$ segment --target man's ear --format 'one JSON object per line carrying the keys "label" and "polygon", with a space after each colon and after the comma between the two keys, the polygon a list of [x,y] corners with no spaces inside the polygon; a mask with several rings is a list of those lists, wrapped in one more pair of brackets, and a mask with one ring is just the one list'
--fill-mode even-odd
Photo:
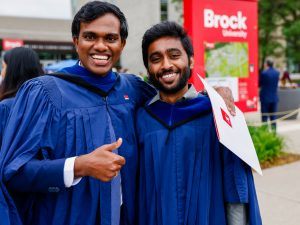
{"label": "man's ear", "polygon": [[78,47],[78,37],[73,37],[73,43],[75,47],[77,53]]}
{"label": "man's ear", "polygon": [[123,50],[126,44],[126,40],[122,40],[121,43],[122,41],[121,46],[122,44],[122,50]]}
{"label": "man's ear", "polygon": [[193,69],[194,65],[194,57],[192,55],[190,58],[190,69]]}

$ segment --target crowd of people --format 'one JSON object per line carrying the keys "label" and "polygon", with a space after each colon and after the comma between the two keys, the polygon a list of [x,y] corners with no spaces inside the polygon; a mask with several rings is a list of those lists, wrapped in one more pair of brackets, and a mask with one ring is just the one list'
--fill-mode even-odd
{"label": "crowd of people", "polygon": [[[262,225],[251,168],[219,142],[213,118],[211,103],[207,95],[197,92],[192,84],[188,83],[194,63],[194,53],[191,41],[182,27],[174,22],[162,22],[148,29],[143,36],[142,45],[143,60],[151,86],[133,74],[124,75],[113,71],[125,45],[128,34],[128,25],[123,12],[116,6],[107,2],[93,1],[84,5],[76,14],[72,23],[72,36],[79,60],[74,66],[64,68],[56,73],[42,76],[39,60],[35,52],[25,48],[16,48],[6,53],[3,62],[3,80],[0,91],[1,128],[0,132],[2,140],[0,155],[0,218],[3,225],[39,224],[72,225],[168,225],[179,224],[202,225]],[[231,112],[234,113],[233,102],[227,101],[233,96],[223,95]]]}

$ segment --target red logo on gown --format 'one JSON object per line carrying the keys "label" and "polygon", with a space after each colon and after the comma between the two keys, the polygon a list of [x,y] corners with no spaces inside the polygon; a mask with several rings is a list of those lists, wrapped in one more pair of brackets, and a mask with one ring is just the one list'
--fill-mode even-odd
{"label": "red logo on gown", "polygon": [[223,120],[231,127],[232,127],[231,121],[229,115],[221,108],[220,107],[221,111]]}
{"label": "red logo on gown", "polygon": [[129,96],[128,95],[124,95],[124,99],[127,100],[129,100]]}

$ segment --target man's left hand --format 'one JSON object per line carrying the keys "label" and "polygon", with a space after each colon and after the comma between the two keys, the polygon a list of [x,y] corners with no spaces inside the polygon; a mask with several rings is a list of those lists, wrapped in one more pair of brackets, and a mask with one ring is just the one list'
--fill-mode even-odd
{"label": "man's left hand", "polygon": [[223,99],[224,100],[228,110],[232,116],[234,116],[236,115],[235,108],[234,100],[231,89],[227,87],[221,86],[216,87],[216,85],[214,88]]}

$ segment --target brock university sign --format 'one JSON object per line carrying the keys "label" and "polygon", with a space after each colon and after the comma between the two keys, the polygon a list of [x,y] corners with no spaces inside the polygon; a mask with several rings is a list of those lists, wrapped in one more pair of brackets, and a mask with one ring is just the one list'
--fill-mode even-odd
{"label": "brock university sign", "polygon": [[204,27],[207,28],[222,28],[222,33],[224,37],[231,37],[229,36],[236,37],[241,37],[245,39],[246,39],[247,35],[247,27],[246,23],[247,17],[243,16],[243,15],[241,11],[237,11],[237,15],[230,15],[232,16],[225,15],[221,15],[215,14],[214,10],[208,9],[204,9]]}
{"label": "brock university sign", "polygon": [[202,85],[196,74],[198,73],[208,81],[212,85],[222,85],[229,86],[233,92],[234,98],[237,105],[243,112],[257,111],[258,97],[258,69],[257,16],[257,0],[184,0],[184,26],[192,40],[195,51],[195,65],[193,71],[193,75],[190,81],[194,84],[197,90],[203,89]]}

